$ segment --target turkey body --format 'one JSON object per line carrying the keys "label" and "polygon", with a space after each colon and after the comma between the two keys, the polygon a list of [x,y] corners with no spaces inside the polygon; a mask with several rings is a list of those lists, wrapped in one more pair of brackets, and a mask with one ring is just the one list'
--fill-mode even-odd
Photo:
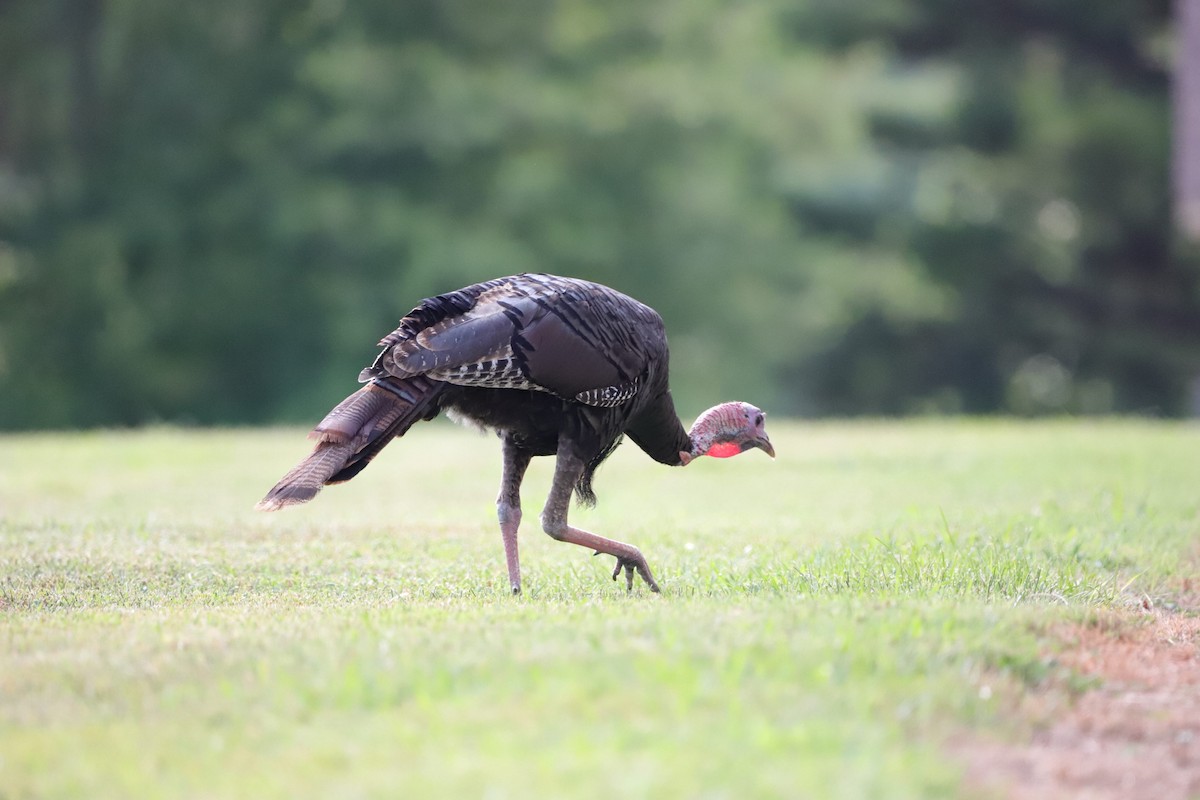
{"label": "turkey body", "polygon": [[[552,536],[617,556],[616,576],[624,567],[629,586],[635,569],[655,592],[658,588],[638,548],[570,527],[565,520],[572,490],[585,503],[596,501],[591,485],[595,470],[626,435],[655,460],[668,465],[686,464],[697,453],[693,433],[682,428],[668,387],[668,348],[664,324],[655,310],[613,289],[588,281],[545,274],[524,274],[483,282],[421,301],[380,344],[382,351],[359,376],[366,386],[340,403],[315,429],[316,450],[277,484],[257,507],[269,511],[310,499],[325,485],[349,480],[366,467],[387,443],[403,434],[417,421],[431,419],[444,411],[456,419],[495,430],[502,441],[504,473],[497,503],[513,592],[521,588],[515,534],[521,518],[519,487],[531,457],[556,455],[556,475],[542,518],[543,528]],[[763,432],[761,440],[742,447],[771,448]],[[746,405],[745,417],[748,422],[758,410]]]}
{"label": "turkey body", "polygon": [[[447,318],[427,339],[434,344],[452,335],[457,342],[450,352],[437,351],[450,362],[429,372],[451,385],[444,390],[443,406],[478,424],[496,429],[536,455],[554,455],[564,434],[578,455],[590,461],[608,452],[629,428],[652,456],[678,465],[678,453],[687,446],[687,434],[675,415],[668,387],[668,352],[665,328],[659,315],[644,304],[599,284],[547,275],[521,275],[490,287],[485,282],[462,292],[480,292],[478,301],[464,314]],[[398,367],[394,351],[386,351],[367,372],[371,374],[402,372],[414,361],[418,369],[441,359],[427,350],[420,333],[412,336],[403,324],[397,332],[412,351]],[[660,405],[676,425],[664,429],[645,424]],[[455,307],[455,301],[442,296],[426,302],[428,308]]]}

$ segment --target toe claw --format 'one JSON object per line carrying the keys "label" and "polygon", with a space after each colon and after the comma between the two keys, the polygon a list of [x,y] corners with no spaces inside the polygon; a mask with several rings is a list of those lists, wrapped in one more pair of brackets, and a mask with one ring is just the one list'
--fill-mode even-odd
{"label": "toe claw", "polygon": [[652,592],[659,593],[660,589],[653,577],[644,559],[639,553],[637,557],[626,557],[618,556],[612,575],[615,582],[624,568],[627,587],[627,591],[632,591],[635,571],[646,583]]}

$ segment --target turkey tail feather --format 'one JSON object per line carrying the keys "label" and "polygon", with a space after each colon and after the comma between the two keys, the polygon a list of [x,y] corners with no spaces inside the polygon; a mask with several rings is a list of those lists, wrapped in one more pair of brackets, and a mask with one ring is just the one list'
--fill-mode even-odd
{"label": "turkey tail feather", "polygon": [[377,378],[338,404],[316,427],[309,437],[318,441],[312,453],[284,476],[256,506],[256,510],[271,511],[310,500],[326,485],[346,481],[358,474],[389,441],[404,434],[417,421],[434,418],[440,410],[437,400],[444,385],[422,376],[405,379],[390,377]]}
{"label": "turkey tail feather", "polygon": [[320,442],[309,456],[285,475],[255,507],[259,511],[274,511],[290,505],[306,502],[316,495],[329,477],[341,469],[354,452],[353,444],[342,443]]}

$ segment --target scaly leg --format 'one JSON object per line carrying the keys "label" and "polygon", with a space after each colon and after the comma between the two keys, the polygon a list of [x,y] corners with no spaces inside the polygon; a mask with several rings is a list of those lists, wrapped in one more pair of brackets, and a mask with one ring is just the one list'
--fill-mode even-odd
{"label": "scaly leg", "polygon": [[523,477],[531,459],[531,453],[515,445],[509,438],[505,437],[503,441],[503,461],[501,486],[497,501],[497,512],[504,545],[511,590],[515,595],[521,592],[521,582],[517,534],[522,516],[519,491]]}
{"label": "scaly leg", "polygon": [[556,468],[550,493],[541,517],[543,530],[554,539],[593,549],[596,554],[605,553],[616,557],[617,563],[613,573],[614,581],[624,568],[628,590],[632,590],[634,570],[640,575],[654,593],[660,591],[644,557],[638,548],[632,545],[607,538],[570,526],[567,521],[570,499],[575,485],[585,466],[584,462],[561,445],[556,458]]}

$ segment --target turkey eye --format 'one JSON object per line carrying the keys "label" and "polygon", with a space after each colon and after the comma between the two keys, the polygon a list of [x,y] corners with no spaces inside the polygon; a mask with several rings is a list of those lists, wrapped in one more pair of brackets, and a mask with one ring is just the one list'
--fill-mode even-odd
{"label": "turkey eye", "polygon": [[764,418],[762,414],[758,414],[755,419],[754,423],[756,427],[762,426],[764,422]]}

